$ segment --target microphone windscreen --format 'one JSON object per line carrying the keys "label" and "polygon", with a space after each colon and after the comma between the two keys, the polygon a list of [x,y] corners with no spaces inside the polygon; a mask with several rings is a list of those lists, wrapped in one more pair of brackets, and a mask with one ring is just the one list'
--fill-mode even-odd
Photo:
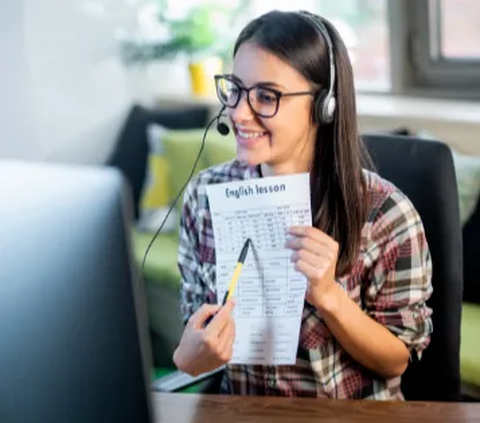
{"label": "microphone windscreen", "polygon": [[230,131],[230,128],[224,123],[220,122],[217,126],[217,129],[220,134],[224,136],[228,135]]}

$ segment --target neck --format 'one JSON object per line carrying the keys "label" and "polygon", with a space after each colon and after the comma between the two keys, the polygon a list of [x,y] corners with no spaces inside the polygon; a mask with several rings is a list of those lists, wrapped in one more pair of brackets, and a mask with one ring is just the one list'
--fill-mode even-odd
{"label": "neck", "polygon": [[311,141],[305,143],[293,154],[286,160],[282,161],[261,163],[261,168],[262,176],[266,177],[302,173],[311,171],[314,153],[315,140],[313,138]]}
{"label": "neck", "polygon": [[311,165],[303,164],[293,161],[289,162],[276,164],[262,163],[261,168],[262,176],[266,177],[271,176],[275,176],[293,174],[306,172],[310,171]]}

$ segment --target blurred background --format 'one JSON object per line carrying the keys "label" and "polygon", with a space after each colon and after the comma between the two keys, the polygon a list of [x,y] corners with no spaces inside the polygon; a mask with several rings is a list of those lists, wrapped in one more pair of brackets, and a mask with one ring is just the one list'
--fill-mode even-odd
{"label": "blurred background", "polygon": [[[82,164],[97,166],[112,165],[123,171],[133,189],[135,220],[132,230],[136,261],[140,262],[151,238],[186,178],[197,154],[204,127],[220,107],[213,93],[213,74],[230,70],[233,43],[241,28],[250,20],[268,10],[306,9],[323,15],[334,23],[347,44],[355,75],[358,115],[362,132],[392,133],[439,140],[451,148],[455,167],[462,228],[465,290],[462,326],[462,380],[473,397],[480,398],[480,368],[478,336],[480,317],[479,249],[480,217],[480,4],[478,0],[66,0],[0,0],[0,158]],[[155,363],[158,369],[172,367],[171,355],[183,328],[178,308],[179,273],[176,265],[178,213],[173,213],[162,235],[155,244],[146,263],[145,276]],[[204,167],[230,158],[234,153],[225,139],[212,132],[200,164]],[[0,185],[16,182],[1,180]]]}
{"label": "blurred background", "polygon": [[[243,24],[259,14],[272,9],[306,9],[322,14],[335,24],[347,43],[355,72],[360,114],[368,127],[410,125],[415,115],[423,115],[425,129],[436,130],[438,136],[472,154],[480,153],[476,145],[480,95],[480,4],[474,0],[401,1],[375,0],[299,0],[295,2],[279,0],[87,0],[68,2],[57,0],[21,0],[15,2],[0,0],[0,52],[2,59],[0,74],[0,125],[3,135],[0,141],[0,156],[68,160],[99,163],[107,156],[122,117],[134,101],[144,104],[208,101],[211,93],[211,74],[230,66],[232,44]],[[432,119],[438,119],[439,113],[453,124],[446,126],[445,119],[432,128]],[[457,139],[459,121],[467,125],[461,130],[464,140]]]}

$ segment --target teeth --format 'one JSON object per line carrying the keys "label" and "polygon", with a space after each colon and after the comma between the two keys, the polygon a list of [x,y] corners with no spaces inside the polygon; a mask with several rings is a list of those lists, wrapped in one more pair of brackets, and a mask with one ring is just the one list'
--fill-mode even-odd
{"label": "teeth", "polygon": [[261,137],[266,133],[262,132],[246,132],[238,131],[238,134],[243,138],[248,139],[259,138]]}

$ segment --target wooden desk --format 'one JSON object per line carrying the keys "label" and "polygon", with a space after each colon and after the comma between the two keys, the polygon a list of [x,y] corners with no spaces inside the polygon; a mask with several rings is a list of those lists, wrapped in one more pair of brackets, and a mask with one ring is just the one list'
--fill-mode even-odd
{"label": "wooden desk", "polygon": [[342,423],[346,422],[367,423],[406,423],[410,422],[421,423],[451,423],[480,422],[480,404],[474,403],[436,403],[349,401],[336,401],[320,399],[237,396],[227,396],[184,394],[153,394],[153,406],[156,417],[155,423],[267,423],[284,423],[288,422],[299,423]]}

